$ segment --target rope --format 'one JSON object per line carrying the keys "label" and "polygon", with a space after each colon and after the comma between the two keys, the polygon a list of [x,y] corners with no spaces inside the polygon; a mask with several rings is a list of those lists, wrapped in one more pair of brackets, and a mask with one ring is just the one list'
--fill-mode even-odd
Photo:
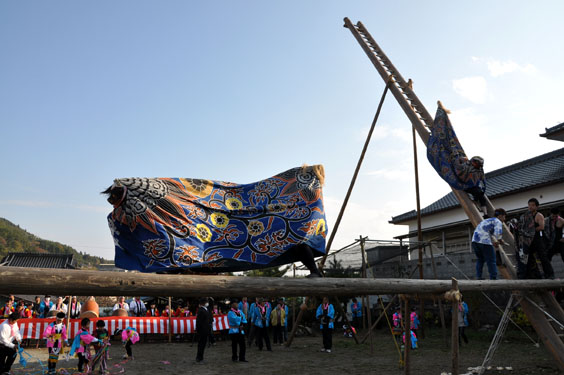
{"label": "rope", "polygon": [[479,375],[482,375],[486,369],[487,365],[489,364],[493,357],[497,349],[506,330],[507,326],[509,322],[509,315],[511,310],[514,297],[513,293],[512,293],[506,307],[493,339],[488,350],[488,351],[478,372]]}
{"label": "rope", "polygon": [[386,319],[389,328],[392,335],[393,341],[395,345],[398,352],[399,358],[399,366],[402,367],[405,365],[401,351],[396,339],[394,337],[393,331],[393,327],[392,327],[388,317],[387,312],[384,306],[381,298],[379,298],[379,301],[383,310],[383,313]]}
{"label": "rope", "polygon": [[[509,317],[509,321],[523,333],[526,337],[530,339],[530,340],[535,346],[539,346],[539,342],[533,339],[514,321]],[[467,280],[471,279],[458,267],[456,265],[446,254],[444,256],[446,260],[452,264]],[[484,297],[490,302],[501,312],[503,312],[503,311],[485,292],[481,292]]]}

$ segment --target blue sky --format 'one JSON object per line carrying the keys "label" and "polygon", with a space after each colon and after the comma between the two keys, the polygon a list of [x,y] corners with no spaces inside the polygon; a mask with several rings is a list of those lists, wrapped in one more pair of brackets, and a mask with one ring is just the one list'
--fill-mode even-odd
{"label": "blue sky", "polygon": [[[260,180],[298,165],[324,163],[326,171],[325,201],[330,230],[345,194],[383,88],[383,82],[342,21],[346,15],[354,22],[362,21],[405,78],[414,79],[414,90],[432,114],[439,99],[452,111],[452,121],[467,154],[484,156],[486,172],[561,147],[561,143],[537,137],[546,128],[564,121],[560,90],[564,83],[561,19],[564,3],[557,1],[530,2],[522,1],[427,2],[325,1],[118,1],[4,1],[0,3],[0,108],[2,179],[0,186],[0,215],[43,238],[62,242],[87,253],[113,258],[113,243],[105,218],[111,208],[99,193],[119,177],[196,177],[244,183]],[[410,123],[390,94],[384,108],[349,205],[334,245],[346,245],[362,234],[374,239],[388,239],[407,230],[387,223],[390,218],[415,207]],[[426,162],[423,144],[419,141],[422,206],[428,205],[450,190]]]}

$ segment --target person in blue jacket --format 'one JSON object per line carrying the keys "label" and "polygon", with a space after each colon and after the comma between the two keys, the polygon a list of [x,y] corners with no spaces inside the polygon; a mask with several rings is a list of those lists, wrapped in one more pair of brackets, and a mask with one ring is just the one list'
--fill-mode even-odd
{"label": "person in blue jacket", "polygon": [[332,332],[334,328],[334,323],[335,311],[333,305],[329,303],[328,297],[323,297],[322,303],[317,309],[316,318],[320,320],[320,328],[322,332],[323,338],[323,348],[320,350],[323,352],[331,353],[332,345]]}
{"label": "person in blue jacket", "polygon": [[[229,336],[232,342],[232,362],[248,362],[245,358],[246,349],[244,336],[245,332],[245,326],[247,322],[245,315],[239,308],[238,302],[235,298],[231,304],[231,309],[228,313],[229,331]],[[237,355],[237,346],[239,346],[239,355]]]}
{"label": "person in blue jacket", "polygon": [[256,331],[257,335],[257,339],[259,350],[263,350],[263,340],[266,345],[267,351],[272,351],[271,345],[268,333],[268,328],[270,324],[270,317],[271,311],[270,304],[266,304],[263,298],[260,298],[257,304],[254,309],[254,324]]}
{"label": "person in blue jacket", "polygon": [[467,345],[469,340],[465,334],[465,328],[469,325],[468,318],[469,309],[467,304],[464,301],[463,297],[461,297],[461,301],[458,306],[458,320],[459,340],[459,344],[461,344],[461,340],[462,338]]}
{"label": "person in blue jacket", "polygon": [[358,302],[356,298],[353,298],[352,301],[351,305],[351,309],[353,320],[353,326],[358,329],[359,329],[361,324],[362,324],[362,306],[361,302]]}

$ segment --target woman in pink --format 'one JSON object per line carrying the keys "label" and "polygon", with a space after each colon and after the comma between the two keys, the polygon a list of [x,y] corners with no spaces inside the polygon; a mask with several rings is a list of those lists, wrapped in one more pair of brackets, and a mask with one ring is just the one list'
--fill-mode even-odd
{"label": "woman in pink", "polygon": [[70,354],[72,357],[76,352],[79,358],[78,367],[78,372],[83,372],[83,366],[86,365],[87,367],[91,356],[89,346],[91,343],[95,343],[99,341],[99,340],[90,334],[90,318],[83,318],[81,321],[81,330],[78,334],[74,339]]}

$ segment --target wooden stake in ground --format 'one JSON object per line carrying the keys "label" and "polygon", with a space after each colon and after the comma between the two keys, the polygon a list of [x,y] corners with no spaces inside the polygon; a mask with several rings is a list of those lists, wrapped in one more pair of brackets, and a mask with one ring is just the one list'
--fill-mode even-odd
{"label": "wooden stake in ground", "polygon": [[454,278],[452,278],[452,290],[450,294],[450,298],[452,302],[452,326],[451,328],[452,332],[451,336],[452,358],[452,375],[459,375],[459,345],[458,338],[458,312],[460,300],[460,293],[458,287],[458,281]]}
{"label": "wooden stake in ground", "polygon": [[[446,347],[448,347],[448,343],[446,327],[443,304],[441,299],[438,300],[441,324],[443,337],[444,342]],[[433,254],[432,245],[429,245],[429,249],[432,263],[432,268],[435,280],[436,279],[438,279],[437,271],[436,269],[436,265]]]}

